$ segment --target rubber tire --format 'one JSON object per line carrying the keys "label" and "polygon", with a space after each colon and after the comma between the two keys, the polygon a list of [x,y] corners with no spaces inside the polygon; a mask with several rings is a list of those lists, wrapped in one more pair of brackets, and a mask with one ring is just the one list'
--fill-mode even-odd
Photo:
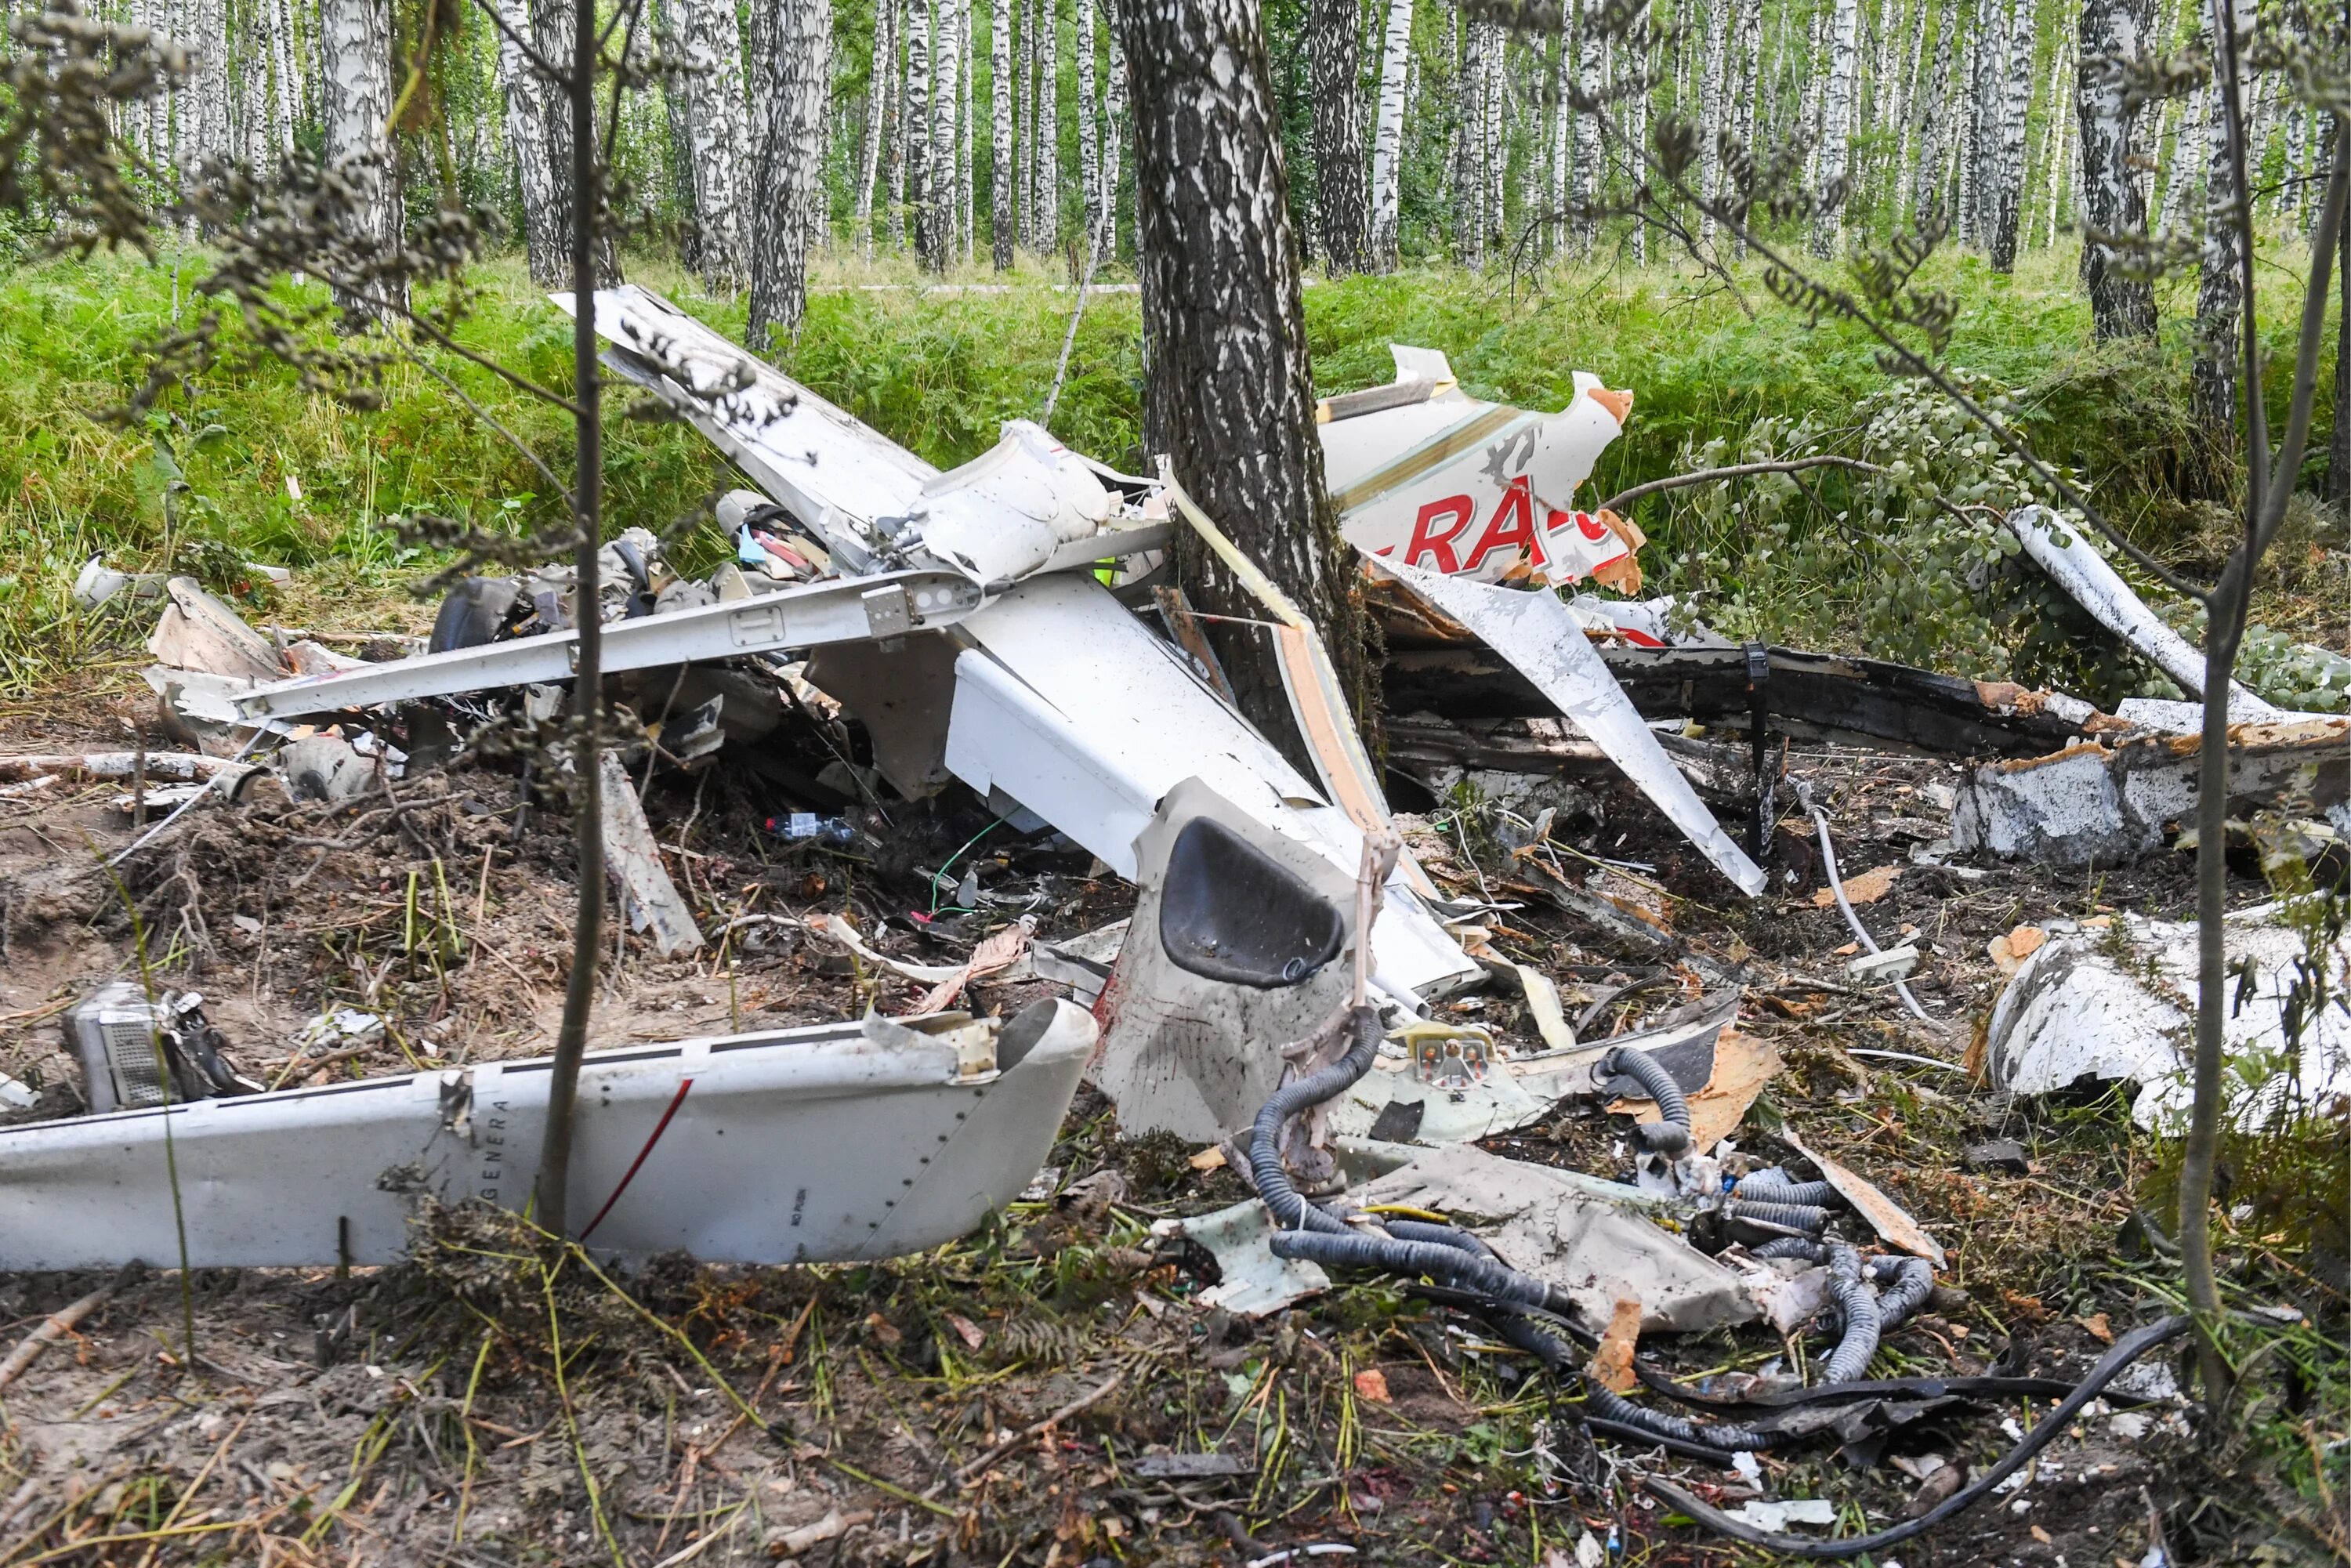
{"label": "rubber tire", "polygon": [[515,601],[517,591],[512,579],[471,577],[463,579],[451,589],[439,610],[427,646],[429,653],[486,645],[496,641]]}

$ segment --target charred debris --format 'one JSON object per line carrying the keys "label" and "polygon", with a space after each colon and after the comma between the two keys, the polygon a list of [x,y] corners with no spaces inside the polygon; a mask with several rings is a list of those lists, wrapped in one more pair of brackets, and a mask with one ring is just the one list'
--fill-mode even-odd
{"label": "charred debris", "polygon": [[[1886,1044],[1834,1051],[1863,1108],[1885,1072],[1914,1098],[2009,1105],[2091,1079],[2129,1082],[2143,1125],[2177,1115],[2193,927],[2123,910],[2011,920],[2033,868],[2104,866],[2158,883],[2192,801],[2200,664],[2086,542],[2031,508],[2008,519],[2028,556],[2189,698],[2101,712],[2080,699],[1852,657],[1725,642],[1640,588],[1637,529],[1572,501],[1633,402],[1587,376],[1568,410],[1539,414],[1468,398],[1439,353],[1398,348],[1396,383],[1323,405],[1330,482],[1386,647],[1384,755],[1362,743],[1315,632],[1168,476],[1114,473],[1019,421],[985,457],[943,474],[638,288],[593,301],[613,366],[698,425],[754,484],[718,504],[737,559],[689,580],[636,531],[606,548],[603,602],[580,605],[564,570],[457,583],[427,640],[323,638],[253,623],[192,581],[87,570],[77,591],[153,615],[148,679],[174,745],[0,757],[0,806],[113,790],[129,828],[108,852],[142,961],[35,1007],[59,1029],[49,1073],[0,1081],[0,1270],[381,1266],[445,1246],[449,1216],[523,1207],[547,1104],[545,1061],[495,1044],[447,1046],[368,967],[288,1039],[158,977],[160,961],[304,926],[349,852],[381,843],[409,973],[492,975],[519,1021],[564,956],[482,935],[491,880],[562,873],[544,822],[564,797],[533,737],[559,716],[576,624],[595,614],[618,725],[601,791],[603,839],[634,961],[729,992],[726,1030],[656,1029],[627,1008],[583,1071],[571,1205],[587,1265],[845,1263],[925,1254],[1019,1212],[1071,1228],[1137,1208],[1123,1176],[1067,1171],[1065,1125],[1110,1109],[1122,1135],[1186,1151],[1196,1201],[1160,1205],[1131,1254],[1148,1319],[1194,1313],[1215,1340],[1295,1335],[1290,1308],[1352,1291],[1433,1303],[1444,1358],[1499,1357],[1540,1407],[1537,1525],[1584,1565],[1682,1516],[1729,1538],[1801,1556],[1879,1555],[1986,1502],[2022,1521],[2046,1448],[2093,1417],[2139,1431],[2179,1417],[2161,1357],[2184,1319],[2107,1324],[2065,1371],[2032,1352],[2028,1317],[1992,1362],[1968,1351],[1944,1237],[1893,1195],[1946,1185],[1893,1141],[1820,1147],[1780,1111],[1784,1025],[1849,1019]],[[1383,1471],[1335,1469],[1305,1513],[1223,1497],[1275,1460],[1193,1432],[1133,1452],[1120,1531],[1214,1519],[1258,1562],[1354,1548],[1297,1530],[1375,1529]],[[2241,1121],[2344,1093],[2351,1034],[2340,1007],[2298,1019],[2312,949],[2277,904],[2231,915],[2243,1048],[2297,1044],[2277,1077],[2243,1085]],[[2351,831],[2345,719],[2280,712],[2240,691],[2236,816],[2278,825],[2324,863]],[[1113,1454],[1077,1435],[1108,1385],[921,1486],[832,1469],[824,1510],[738,1543],[792,1556],[896,1521],[902,1542],[1023,1452]],[[1257,586],[1290,693],[1296,735],[1269,738],[1240,717],[1166,560],[1186,528]],[[1790,1457],[1830,1453],[1914,1490],[1910,1507],[1856,1518],[1783,1490]],[[737,965],[796,964],[822,982],[791,1027],[745,1027]],[[715,780],[758,841],[725,857],[690,848],[668,804],[702,814]],[[2018,1170],[2022,1146],[1988,1134],[1968,1168]],[[1349,1385],[1366,1407],[1391,1399],[1374,1367]]]}

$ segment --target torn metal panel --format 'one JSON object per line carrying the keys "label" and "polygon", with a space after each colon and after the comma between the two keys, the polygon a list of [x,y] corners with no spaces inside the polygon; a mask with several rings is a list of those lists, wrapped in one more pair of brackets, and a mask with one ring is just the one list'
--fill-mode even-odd
{"label": "torn metal panel", "polygon": [[954,777],[946,763],[947,739],[956,691],[955,664],[968,642],[952,632],[914,633],[888,642],[837,643],[817,650],[805,665],[806,681],[838,702],[864,726],[872,746],[873,766],[908,800],[933,796]]}
{"label": "torn metal panel", "polygon": [[[1764,713],[1772,731],[1801,740],[1914,751],[1926,755],[2035,756],[2077,742],[2097,710],[2080,699],[2001,683],[1977,682],[1879,661],[1776,648],[1765,649]],[[1606,648],[1598,655],[1645,720],[1691,719],[1745,730],[1752,722],[1754,695],[1744,648]],[[1493,653],[1470,647],[1421,647],[1391,651],[1384,668],[1384,695],[1396,712],[1431,711],[1458,723],[1484,718],[1546,716],[1555,711],[1534,683]]]}
{"label": "torn metal panel", "polygon": [[1328,485],[1343,536],[1363,553],[1441,572],[1489,580],[1530,574],[1561,584],[1629,560],[1633,546],[1606,518],[1573,511],[1573,496],[1628,415],[1633,394],[1609,391],[1589,372],[1575,372],[1571,402],[1556,413],[1544,413],[1484,402],[1461,392],[1441,353],[1397,345],[1397,384],[1327,401],[1317,412]]}
{"label": "torn metal panel", "polygon": [[[2158,734],[2125,737],[2109,747],[2092,740],[2043,757],[1981,765],[1961,779],[1951,820],[1954,847],[2058,865],[2116,864],[2157,852],[2195,818],[2201,736]],[[2351,719],[2323,717],[2292,722],[2241,724],[2231,727],[2230,816],[2242,818],[2264,810],[2327,820],[2351,832]]]}
{"label": "torn metal panel", "polygon": [[1268,1243],[1273,1225],[1264,1204],[1253,1199],[1209,1214],[1154,1222],[1154,1236],[1191,1243],[1207,1250],[1215,1260],[1220,1276],[1217,1283],[1200,1292],[1196,1299],[1204,1308],[1218,1308],[1250,1318],[1261,1317],[1330,1288],[1332,1281],[1321,1266],[1308,1260],[1283,1260],[1273,1255]]}
{"label": "torn metal panel", "polygon": [[1445,1214],[1477,1232],[1507,1264],[1565,1291],[1588,1328],[1604,1328],[1619,1300],[1640,1300],[1644,1329],[1696,1332],[1754,1321],[1758,1311],[1739,1274],[1642,1217],[1643,1194],[1568,1171],[1502,1158],[1464,1144],[1435,1149],[1348,1195],[1361,1207],[1397,1205]]}
{"label": "torn metal panel", "polygon": [[1351,963],[1329,962],[1297,985],[1270,989],[1210,979],[1180,967],[1166,953],[1160,930],[1168,857],[1186,825],[1204,818],[1240,837],[1340,912],[1343,954],[1353,950],[1353,880],[1308,841],[1270,830],[1246,809],[1197,778],[1178,782],[1133,847],[1141,862],[1137,904],[1117,961],[1096,1009],[1104,1034],[1094,1082],[1117,1110],[1121,1129],[1129,1134],[1164,1130],[1202,1144],[1248,1124],[1283,1077],[1282,1045],[1309,1037],[1339,1009],[1351,989]]}
{"label": "torn metal panel", "polygon": [[[1139,880],[1135,841],[1172,789],[1191,777],[1282,837],[1310,845],[1351,880],[1360,857],[1362,831],[1269,744],[1204,686],[1177,650],[1156,636],[1091,575],[1066,573],[1025,580],[959,629],[976,645],[959,657],[946,761],[956,777],[984,795],[995,789],[1029,808],[1129,880]],[[1380,974],[1402,988],[1423,991],[1459,985],[1479,974],[1398,871],[1374,939]]]}
{"label": "torn metal panel", "polygon": [[[646,289],[625,285],[597,292],[594,304],[597,332],[616,347],[617,368],[658,393],[666,391],[673,406],[741,467],[757,484],[828,544],[844,542],[870,552],[879,544],[872,530],[877,519],[908,516],[938,469]],[[557,294],[553,301],[569,313],[575,308],[571,294]],[[843,562],[855,570],[869,563],[862,559]]]}
{"label": "torn metal panel", "polygon": [[[821,581],[756,596],[605,624],[601,630],[601,664],[605,673],[816,647],[830,643],[894,636],[955,623],[980,607],[981,591],[957,572],[917,570]],[[576,667],[578,632],[569,629],[378,664],[319,679],[298,679],[266,685],[236,700],[246,718],[295,716],[486,690],[569,680]]]}
{"label": "torn metal panel", "polygon": [[1005,423],[999,443],[982,456],[926,483],[911,516],[925,550],[968,573],[975,582],[996,587],[1037,573],[1083,564],[1109,554],[1164,548],[1170,531],[1165,522],[1137,524],[1107,545],[1102,535],[1119,526],[1116,499],[1090,466],[1038,424],[1018,419]]}
{"label": "torn metal panel", "polygon": [[1550,592],[1489,587],[1384,561],[1378,565],[1474,632],[1539,688],[1555,707],[1611,755],[1632,780],[1718,869],[1751,897],[1764,891],[1766,876],[1723,830],[1671,762],[1563,605]]}
{"label": "torn metal panel", "polygon": [[[2029,556],[2064,591],[2094,617],[2137,651],[2191,697],[2204,697],[2204,653],[2165,623],[2116,571],[2083,529],[2072,526],[2040,506],[2011,509],[2004,519]],[[2252,717],[2273,716],[2278,710],[2240,685],[2231,683],[2231,712]]]}
{"label": "torn metal panel", "polygon": [[[1016,1198],[1051,1145],[1095,1037],[1087,1014],[1065,1002],[1045,1002],[1002,1024],[950,1015],[917,1026],[840,1024],[590,1053],[582,1066],[568,1207],[577,1216],[604,1214],[592,1237],[593,1250],[635,1259],[681,1248],[705,1260],[771,1263],[881,1259],[951,1241]],[[536,1177],[551,1064],[540,1059],[0,1128],[0,1270],[91,1268],[182,1254],[165,1152],[166,1125],[185,1204],[185,1259],[192,1267],[380,1265],[402,1257],[418,1197],[525,1207]]]}
{"label": "torn metal panel", "polygon": [[174,577],[165,584],[170,600],[150,638],[149,650],[160,663],[179,669],[266,682],[282,678],[288,671],[276,646],[243,621],[234,610],[191,578]]}
{"label": "torn metal panel", "polygon": [[625,915],[632,929],[648,934],[657,951],[665,958],[700,950],[703,939],[692,912],[667,873],[657,842],[639,802],[635,784],[611,753],[601,755],[600,800],[602,841],[611,873],[622,889]]}
{"label": "torn metal panel", "polygon": [[[1987,1027],[1986,1062],[1994,1086],[2028,1093],[2050,1092],[2085,1078],[2139,1083],[2132,1115],[2141,1126],[2170,1134],[2182,1129],[2191,1100],[2192,1005],[2198,984],[2197,924],[2115,916],[2116,929],[2088,929],[2053,935],[2028,956],[1995,1004]],[[2312,1109],[2351,1094],[2351,1012],[2305,988],[2304,965],[2319,967],[2336,999],[2351,981],[2351,937],[2313,954],[2276,904],[2231,913],[2223,923],[2230,1002],[2222,1028],[2231,1060],[2275,1063],[2271,1077],[2230,1082],[2230,1113],[2242,1126],[2259,1125],[2292,1107]],[[2285,1021],[2290,1009],[2309,1015],[2290,1051]]]}

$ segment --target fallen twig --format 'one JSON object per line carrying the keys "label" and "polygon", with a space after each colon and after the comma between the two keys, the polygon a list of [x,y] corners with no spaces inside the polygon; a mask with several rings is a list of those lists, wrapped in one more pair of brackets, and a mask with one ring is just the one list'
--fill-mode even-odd
{"label": "fallen twig", "polygon": [[1035,1423],[1013,1437],[1000,1443],[956,1471],[957,1483],[968,1487],[980,1476],[1053,1427],[1064,1423],[1105,1398],[1123,1384],[1127,1373],[1123,1369],[1092,1391]]}
{"label": "fallen twig", "polygon": [[32,1364],[47,1346],[73,1331],[78,1322],[143,1270],[143,1264],[133,1263],[120,1270],[113,1279],[44,1320],[0,1365],[0,1388],[5,1388]]}
{"label": "fallen twig", "polygon": [[[810,1524],[779,1532],[768,1539],[765,1550],[770,1557],[792,1557],[825,1542],[834,1540],[852,1528],[872,1522],[875,1515],[868,1510],[845,1514],[836,1510]],[[669,1568],[688,1559],[722,1532],[715,1531],[681,1552],[663,1561],[656,1568]]]}

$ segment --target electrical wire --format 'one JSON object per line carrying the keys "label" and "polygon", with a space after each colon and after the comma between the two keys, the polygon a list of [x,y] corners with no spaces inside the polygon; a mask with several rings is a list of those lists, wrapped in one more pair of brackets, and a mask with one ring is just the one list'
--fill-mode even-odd
{"label": "electrical wire", "polygon": [[[1814,805],[1813,811],[1816,823],[1825,873],[1838,906],[1856,939],[1866,951],[1874,955],[1881,951],[1879,946],[1860,920],[1848,899],[1842,881],[1830,835],[1828,821],[1825,811]],[[1902,979],[1893,981],[1895,989],[1912,1015],[1920,1021],[1931,1024],[1935,1022],[1919,1003]]]}

